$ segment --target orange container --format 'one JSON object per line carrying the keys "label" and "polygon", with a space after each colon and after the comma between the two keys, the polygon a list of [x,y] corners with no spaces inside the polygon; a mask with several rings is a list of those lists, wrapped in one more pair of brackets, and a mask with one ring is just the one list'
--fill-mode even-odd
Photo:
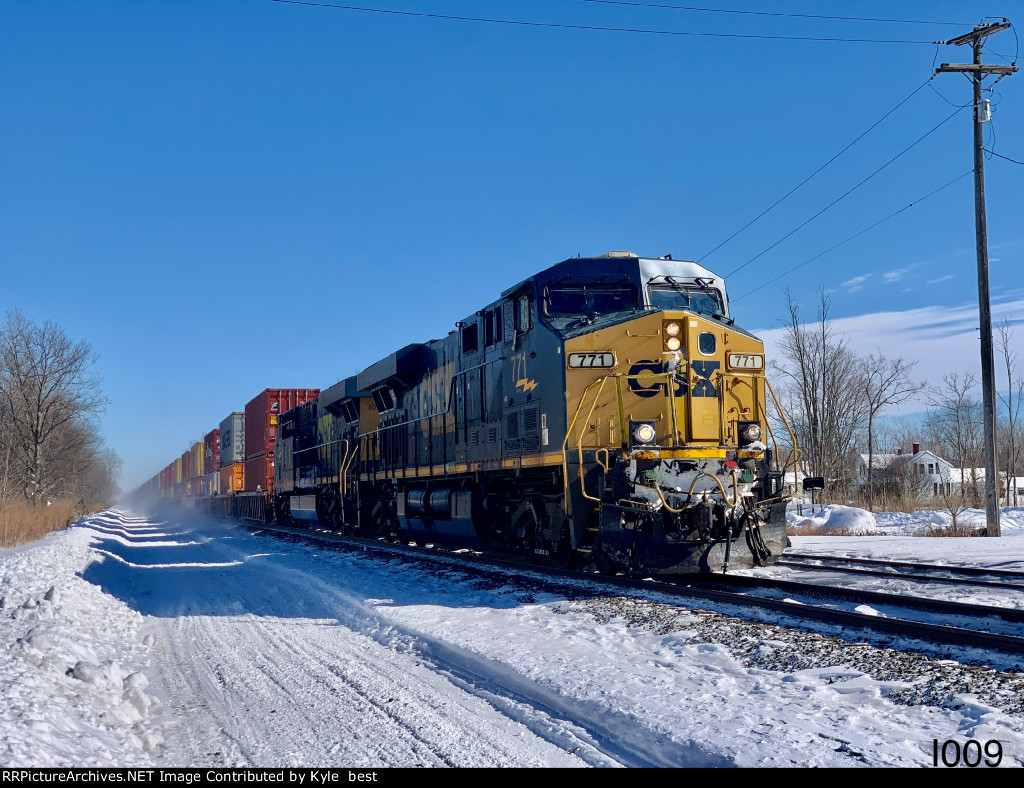
{"label": "orange container", "polygon": [[223,466],[219,469],[220,477],[220,494],[229,494],[235,492],[240,492],[244,490],[244,463],[239,462]]}

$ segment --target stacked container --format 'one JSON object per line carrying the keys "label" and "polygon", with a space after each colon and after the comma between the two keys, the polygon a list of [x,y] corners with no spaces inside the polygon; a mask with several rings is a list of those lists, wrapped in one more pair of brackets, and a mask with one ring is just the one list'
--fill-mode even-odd
{"label": "stacked container", "polygon": [[238,462],[221,466],[219,472],[219,488],[220,494],[229,494],[235,492],[240,492],[244,490],[244,470],[245,464],[242,462]]}
{"label": "stacked container", "polygon": [[221,422],[219,430],[220,460],[219,472],[220,476],[220,494],[228,494],[244,491],[244,464],[245,460],[244,423],[244,412],[234,412]]}
{"label": "stacked container", "polygon": [[203,495],[208,496],[218,495],[220,490],[220,428],[211,431],[204,438],[204,478]]}
{"label": "stacked container", "polygon": [[267,491],[273,489],[273,471],[274,445],[277,432],[277,420],[279,415],[318,396],[320,389],[265,389],[247,404],[245,410],[245,491]]}
{"label": "stacked container", "polygon": [[193,444],[190,450],[191,458],[191,473],[190,478],[194,479],[203,477],[205,473],[205,448],[203,440]]}

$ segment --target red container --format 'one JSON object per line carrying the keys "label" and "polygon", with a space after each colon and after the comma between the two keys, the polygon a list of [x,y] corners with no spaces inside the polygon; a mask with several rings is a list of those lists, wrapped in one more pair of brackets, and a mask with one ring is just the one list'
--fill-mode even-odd
{"label": "red container", "polygon": [[204,437],[204,470],[206,474],[219,471],[220,467],[220,428],[213,430]]}
{"label": "red container", "polygon": [[[273,457],[278,417],[283,413],[318,396],[320,389],[266,389],[248,403],[245,408],[245,450],[247,460],[264,456]],[[247,467],[246,474],[247,492],[249,488]],[[269,489],[263,485],[264,490]]]}
{"label": "red container", "polygon": [[182,469],[182,474],[181,481],[184,482],[190,481],[192,477],[191,468],[191,450],[187,450],[181,455]]}
{"label": "red container", "polygon": [[273,490],[273,458],[269,455],[264,454],[247,460],[244,465],[244,488],[245,492],[268,491]]}

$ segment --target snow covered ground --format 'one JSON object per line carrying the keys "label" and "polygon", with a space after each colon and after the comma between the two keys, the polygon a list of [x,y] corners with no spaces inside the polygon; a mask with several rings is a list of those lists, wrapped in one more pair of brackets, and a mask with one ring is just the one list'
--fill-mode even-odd
{"label": "snow covered ground", "polygon": [[[270,538],[240,526],[186,515],[164,520],[110,509],[34,544],[0,552],[0,766],[171,766],[442,767],[931,766],[934,740],[1000,742],[1003,766],[1024,766],[1024,716],[981,691],[994,685],[1013,687],[1017,678],[803,634],[799,654],[783,628],[744,623],[682,607],[532,590],[516,581],[485,583],[452,569],[430,570],[405,562]],[[836,521],[874,521],[869,536],[795,537],[795,549],[1024,569],[1024,510],[1005,510],[1002,539],[914,538],[909,531],[932,515],[875,517],[859,510],[826,513]]]}

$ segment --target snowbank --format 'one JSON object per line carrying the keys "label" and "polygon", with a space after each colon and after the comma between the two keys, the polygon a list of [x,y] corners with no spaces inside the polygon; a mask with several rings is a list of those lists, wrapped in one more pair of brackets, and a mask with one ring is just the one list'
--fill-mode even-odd
{"label": "snowbank", "polygon": [[0,675],[5,677],[0,689],[0,766],[76,767],[151,765],[153,750],[160,747],[163,738],[150,718],[159,701],[146,693],[147,682],[141,670],[148,662],[151,637],[145,643],[139,633],[142,616],[77,575],[95,555],[89,549],[93,524],[109,531],[123,525],[123,514],[110,512],[48,536],[44,540],[0,553]]}
{"label": "snowbank", "polygon": [[823,529],[827,532],[860,533],[872,533],[877,530],[875,516],[866,510],[840,505],[811,506],[805,505],[801,507],[802,514],[792,507],[787,511],[787,522],[790,527],[797,528],[814,527]]}

